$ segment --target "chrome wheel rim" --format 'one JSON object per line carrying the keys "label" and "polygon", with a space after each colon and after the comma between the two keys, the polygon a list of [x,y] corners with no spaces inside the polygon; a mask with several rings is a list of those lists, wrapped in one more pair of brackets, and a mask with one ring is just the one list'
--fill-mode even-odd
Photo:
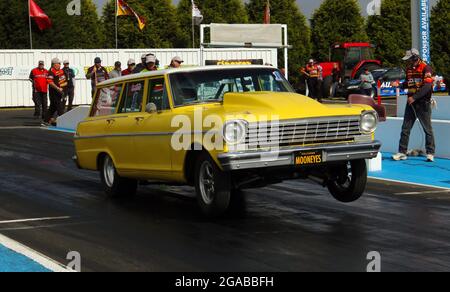
{"label": "chrome wheel rim", "polygon": [[106,157],[105,159],[104,166],[104,177],[106,185],[111,188],[112,187],[114,183],[115,173],[115,168],[111,158],[110,157]]}
{"label": "chrome wheel rim", "polygon": [[200,168],[199,179],[199,186],[201,195],[203,200],[205,204],[210,205],[213,201],[215,194],[215,182],[214,178],[213,165],[208,161],[204,161],[206,162],[203,162]]}

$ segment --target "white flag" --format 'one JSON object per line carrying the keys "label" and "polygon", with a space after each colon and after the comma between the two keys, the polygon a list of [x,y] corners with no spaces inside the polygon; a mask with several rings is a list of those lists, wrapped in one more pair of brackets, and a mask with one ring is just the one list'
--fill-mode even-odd
{"label": "white flag", "polygon": [[196,4],[195,5],[194,0],[192,0],[192,18],[195,25],[199,25],[201,24],[203,20],[203,16],[201,12],[198,8]]}

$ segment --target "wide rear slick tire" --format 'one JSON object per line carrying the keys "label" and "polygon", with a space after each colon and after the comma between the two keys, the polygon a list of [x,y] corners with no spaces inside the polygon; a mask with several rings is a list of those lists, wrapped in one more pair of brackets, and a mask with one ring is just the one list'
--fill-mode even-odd
{"label": "wide rear slick tire", "polygon": [[103,187],[105,192],[108,197],[113,198],[117,198],[134,196],[137,191],[138,182],[137,180],[120,177],[115,167],[112,159],[109,155],[105,155],[101,160],[100,166],[100,176]]}
{"label": "wide rear slick tire", "polygon": [[351,161],[332,170],[338,173],[336,173],[335,179],[331,180],[326,184],[331,194],[337,201],[345,203],[350,203],[355,201],[359,199],[363,194],[365,190],[367,182],[367,168],[365,159]]}
{"label": "wide rear slick tire", "polygon": [[232,191],[231,188],[231,173],[222,171],[208,153],[204,152],[198,156],[195,168],[195,187],[198,204],[202,212],[209,218],[216,218],[225,214],[230,205]]}

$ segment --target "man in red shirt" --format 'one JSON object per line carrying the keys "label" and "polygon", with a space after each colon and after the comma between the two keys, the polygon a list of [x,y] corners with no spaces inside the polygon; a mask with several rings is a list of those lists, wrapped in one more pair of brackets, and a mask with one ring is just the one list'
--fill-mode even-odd
{"label": "man in red shirt", "polygon": [[134,70],[136,66],[136,61],[135,63],[134,59],[129,59],[127,64],[128,66],[128,68],[122,71],[122,76],[126,76],[132,74],[133,74],[133,70]]}
{"label": "man in red shirt", "polygon": [[52,67],[48,75],[49,92],[50,100],[50,105],[48,113],[43,125],[48,126],[49,124],[54,125],[56,124],[55,113],[58,116],[64,114],[64,110],[65,102],[63,102],[65,90],[68,84],[66,76],[64,70],[61,69],[61,62],[57,57],[52,60]]}
{"label": "man in red shirt", "polygon": [[29,78],[33,85],[33,101],[35,105],[35,109],[34,116],[36,118],[40,117],[44,120],[45,116],[47,112],[48,102],[47,98],[48,88],[47,77],[48,79],[48,71],[43,67],[45,66],[44,61],[39,61],[38,67],[32,70],[30,74]]}

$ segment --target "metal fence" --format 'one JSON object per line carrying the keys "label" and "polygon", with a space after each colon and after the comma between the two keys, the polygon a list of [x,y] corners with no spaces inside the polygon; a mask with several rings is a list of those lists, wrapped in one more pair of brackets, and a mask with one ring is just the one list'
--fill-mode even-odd
{"label": "metal fence", "polygon": [[91,87],[90,80],[86,80],[85,75],[85,71],[92,65],[95,57],[100,57],[104,66],[112,68],[117,60],[122,62],[122,69],[125,69],[128,59],[133,58],[139,63],[142,54],[150,52],[154,53],[160,61],[162,69],[168,65],[174,56],[181,56],[185,62],[184,66],[193,66],[204,65],[206,60],[237,60],[258,59],[277,66],[277,49],[257,49],[243,48],[241,49],[162,49],[129,50],[125,49],[117,50],[0,50],[0,107],[20,107],[33,106],[32,97],[32,90],[31,83],[28,79],[31,70],[37,66],[39,60],[43,60],[47,68],[50,67],[51,59],[57,57],[62,61],[66,59],[70,61],[71,67],[75,70],[76,76],[75,86],[76,86],[74,104],[91,104]]}

